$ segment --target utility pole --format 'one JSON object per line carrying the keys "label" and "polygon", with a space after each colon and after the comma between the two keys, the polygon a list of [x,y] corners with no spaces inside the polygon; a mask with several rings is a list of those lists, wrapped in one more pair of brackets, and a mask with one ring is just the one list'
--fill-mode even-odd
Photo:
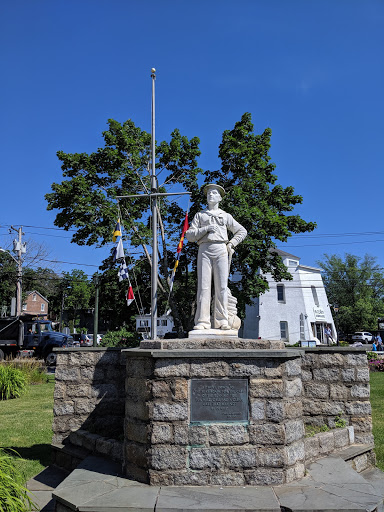
{"label": "utility pole", "polygon": [[60,317],[59,332],[62,332],[63,325],[63,321],[64,303],[65,299],[67,296],[68,295],[64,292],[66,291],[64,289],[62,293],[62,297],[61,312]]}
{"label": "utility pole", "polygon": [[14,251],[17,255],[17,260],[18,270],[16,292],[16,316],[20,316],[22,311],[22,253],[26,252],[25,244],[22,244],[22,237],[24,234],[22,231],[22,226],[17,229],[12,226],[10,228],[18,233],[18,240],[14,240]]}
{"label": "utility pole", "polygon": [[94,317],[93,338],[93,346],[97,348],[97,344],[98,322],[98,313],[99,291],[99,276],[97,273],[94,275],[95,293],[95,298]]}

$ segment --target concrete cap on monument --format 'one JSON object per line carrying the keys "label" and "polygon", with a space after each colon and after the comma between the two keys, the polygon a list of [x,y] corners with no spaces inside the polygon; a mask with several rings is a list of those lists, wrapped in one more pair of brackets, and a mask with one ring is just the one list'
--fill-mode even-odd
{"label": "concrete cap on monument", "polygon": [[208,183],[208,184],[203,185],[203,192],[205,196],[210,188],[216,188],[219,192],[222,198],[226,193],[223,187],[217,184],[212,183]]}

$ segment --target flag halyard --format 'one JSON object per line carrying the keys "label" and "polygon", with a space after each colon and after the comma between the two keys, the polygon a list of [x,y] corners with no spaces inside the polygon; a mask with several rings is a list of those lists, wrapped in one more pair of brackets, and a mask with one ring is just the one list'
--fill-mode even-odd
{"label": "flag halyard", "polygon": [[185,234],[189,227],[188,218],[188,212],[187,212],[184,220],[181,237],[179,243],[177,247],[177,254],[175,264],[171,275],[170,282],[170,289],[169,293],[171,293],[173,288],[174,280],[176,271],[179,264],[180,253],[181,253],[183,246],[184,242]]}
{"label": "flag halyard", "polygon": [[118,219],[115,229],[113,233],[113,242],[118,243],[114,248],[112,256],[114,262],[119,262],[120,266],[117,275],[120,282],[128,280],[128,290],[126,296],[127,305],[130,306],[135,299],[133,288],[130,281],[129,276],[128,268],[126,264],[124,248],[123,246],[122,233],[120,219]]}

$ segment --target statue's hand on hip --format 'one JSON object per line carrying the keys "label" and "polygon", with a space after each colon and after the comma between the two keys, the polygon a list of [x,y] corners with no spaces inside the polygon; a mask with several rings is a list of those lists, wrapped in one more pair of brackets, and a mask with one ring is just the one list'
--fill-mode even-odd
{"label": "statue's hand on hip", "polygon": [[233,246],[231,242],[228,242],[226,246],[229,257],[231,258],[235,251],[234,250]]}

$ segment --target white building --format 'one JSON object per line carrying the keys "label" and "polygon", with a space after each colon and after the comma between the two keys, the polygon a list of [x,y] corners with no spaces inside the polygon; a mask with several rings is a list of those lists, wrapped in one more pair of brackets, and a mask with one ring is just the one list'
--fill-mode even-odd
{"label": "white building", "polygon": [[260,338],[274,340],[283,340],[291,345],[300,341],[318,339],[322,344],[327,342],[324,330],[327,326],[331,329],[333,341],[336,341],[336,330],[332,316],[331,307],[328,302],[321,274],[321,269],[307,266],[300,264],[300,258],[280,250],[272,249],[279,254],[293,277],[292,281],[275,282],[270,274],[264,274],[269,284],[269,290],[254,300],[254,305],[246,307],[246,314],[242,334],[243,338]]}
{"label": "white building", "polygon": [[[151,314],[144,314],[142,315],[136,315],[136,331],[141,333],[144,339],[148,338],[150,336],[151,328]],[[159,338],[163,338],[166,333],[172,332],[174,325],[174,321],[172,316],[168,315],[163,315],[157,318],[157,333]]]}

